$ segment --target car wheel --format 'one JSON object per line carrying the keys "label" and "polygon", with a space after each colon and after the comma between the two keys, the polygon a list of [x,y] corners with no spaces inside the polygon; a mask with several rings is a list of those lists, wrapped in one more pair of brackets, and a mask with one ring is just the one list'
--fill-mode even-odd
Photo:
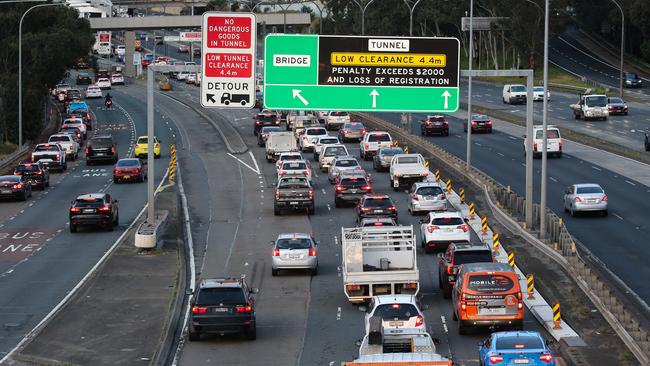
{"label": "car wheel", "polygon": [[272,268],[272,276],[278,276],[279,270],[277,269]]}
{"label": "car wheel", "polygon": [[256,338],[256,328],[254,327],[253,329],[246,331],[244,335],[247,340],[255,340]]}
{"label": "car wheel", "polygon": [[77,231],[77,226],[73,224],[70,224],[69,229],[71,233],[76,233]]}
{"label": "car wheel", "polygon": [[454,321],[458,321],[458,318],[455,312],[452,312],[452,318]]}
{"label": "car wheel", "polygon": [[199,332],[195,332],[189,331],[188,333],[188,337],[189,341],[193,341],[192,342],[196,341],[200,341],[201,335]]}
{"label": "car wheel", "polygon": [[449,136],[449,130],[447,130],[443,132],[443,136]]}
{"label": "car wheel", "polygon": [[28,197],[28,192],[25,190],[20,200],[23,201],[27,201]]}
{"label": "car wheel", "polygon": [[114,177],[113,179],[113,183],[116,184],[120,183],[119,182],[119,179],[118,179]]}
{"label": "car wheel", "polygon": [[62,170],[65,171],[67,170],[67,162],[63,164]]}
{"label": "car wheel", "polygon": [[317,267],[311,270],[311,276],[317,276],[318,274],[318,267]]}
{"label": "car wheel", "polygon": [[439,270],[438,283],[438,288],[441,289],[443,288],[442,281],[442,275]]}
{"label": "car wheel", "polygon": [[314,215],[315,213],[315,207],[313,203],[312,205],[308,210],[308,214],[310,215]]}
{"label": "car wheel", "polygon": [[44,185],[44,187],[49,187],[50,185],[50,183],[49,178],[48,178]]}
{"label": "car wheel", "polygon": [[274,207],[274,215],[276,216],[280,216],[281,214],[281,209],[277,207]]}
{"label": "car wheel", "polygon": [[646,139],[645,144],[645,151],[650,151],[650,141],[649,143]]}

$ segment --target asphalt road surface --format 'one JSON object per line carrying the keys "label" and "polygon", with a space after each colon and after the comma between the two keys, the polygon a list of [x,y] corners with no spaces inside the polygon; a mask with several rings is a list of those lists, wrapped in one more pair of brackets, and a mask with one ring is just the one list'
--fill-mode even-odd
{"label": "asphalt road surface", "polygon": [[[78,160],[68,165],[68,170],[62,174],[53,172],[51,187],[42,192],[36,190],[33,197],[25,203],[0,202],[0,305],[0,358],[14,347],[81,279],[123,232],[139,213],[146,201],[146,184],[112,184],[112,165],[100,165],[86,166],[84,162],[85,153],[81,153]],[[113,87],[114,107],[110,110],[105,110],[101,99],[88,101],[95,118],[95,129],[88,134],[112,134],[116,140],[120,157],[130,157],[136,136],[146,133],[146,108],[142,101],[124,94],[125,87]],[[120,224],[112,233],[89,229],[73,234],[68,231],[68,204],[79,195],[93,192],[108,192],[119,201],[119,212]],[[162,158],[156,160],[155,179],[157,185],[168,167],[168,145],[178,133],[173,125],[167,125],[161,113],[156,113],[156,135],[163,141]]]}

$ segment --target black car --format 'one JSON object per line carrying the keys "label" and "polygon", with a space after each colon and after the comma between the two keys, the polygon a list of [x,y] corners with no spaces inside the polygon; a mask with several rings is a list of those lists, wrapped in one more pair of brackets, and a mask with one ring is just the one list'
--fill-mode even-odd
{"label": "black car", "polygon": [[444,254],[440,256],[439,265],[439,288],[442,290],[444,298],[450,298],[452,289],[456,281],[456,275],[459,269],[459,266],[463,264],[489,262],[494,262],[494,258],[490,247],[483,243],[458,242],[450,244]]}
{"label": "black car", "polygon": [[85,194],[77,197],[76,200],[73,200],[69,209],[69,224],[70,232],[77,232],[79,226],[87,225],[100,226],[109,231],[113,231],[114,227],[119,224],[118,200],[113,199],[108,193],[94,193],[92,194]]}
{"label": "black car", "polygon": [[262,127],[257,137],[257,142],[258,146],[262,147],[265,146],[266,140],[268,139],[268,135],[272,132],[280,132],[282,131],[280,127],[278,126],[264,126],[266,127]]}
{"label": "black car", "polygon": [[255,121],[254,130],[254,134],[257,136],[262,127],[269,126],[279,126],[280,120],[277,114],[273,113],[258,113],[254,119]]}
{"label": "black car", "polygon": [[253,294],[259,290],[249,287],[243,275],[239,278],[230,277],[205,279],[200,282],[191,307],[191,316],[189,324],[188,337],[190,341],[199,341],[203,333],[223,334],[242,333],[246,339],[252,340],[256,339],[256,318]]}
{"label": "black car", "polygon": [[0,176],[0,198],[16,199],[25,201],[32,195],[31,185],[28,181],[27,178],[20,175],[9,175],[5,176]]}
{"label": "black car", "polygon": [[432,115],[434,116],[429,116],[424,120],[420,122],[420,129],[421,135],[425,135],[428,136],[432,134],[439,134],[443,136],[449,136],[449,124],[445,117],[441,115]]}
{"label": "black car", "polygon": [[66,101],[81,100],[82,98],[81,92],[77,89],[69,89],[66,94]]}
{"label": "black car", "polygon": [[397,222],[397,209],[392,199],[387,195],[364,195],[360,200],[357,206],[357,225],[363,218],[380,216],[383,217],[389,217],[394,218]]}
{"label": "black car", "polygon": [[49,186],[50,179],[50,175],[49,170],[44,166],[42,162],[38,161],[33,163],[22,163],[17,166],[14,171],[14,176],[21,176],[33,187],[37,186],[43,189]]}
{"label": "black car", "polygon": [[97,162],[106,162],[114,164],[118,161],[118,154],[116,145],[111,135],[99,135],[91,137],[87,142],[86,151],[86,165],[91,165]]}
{"label": "black car", "polygon": [[644,143],[645,151],[650,151],[650,129],[646,129],[644,132],[645,136],[644,137]]}
{"label": "black car", "polygon": [[109,71],[105,70],[100,70],[96,72],[95,77],[95,81],[99,80],[101,78],[107,78],[110,80],[111,73]]}
{"label": "black car", "polygon": [[88,85],[92,84],[92,80],[89,74],[84,72],[77,74],[76,83],[78,85]]}
{"label": "black car", "polygon": [[627,88],[641,88],[643,85],[642,79],[640,79],[638,75],[635,73],[625,72],[624,75],[624,86]]}
{"label": "black car", "polygon": [[[485,115],[481,115],[475,114],[472,115],[471,124],[472,132],[479,132],[492,133],[492,122],[490,118]],[[467,123],[463,123],[463,128],[466,133],[467,131]]]}
{"label": "black car", "polygon": [[365,174],[360,173],[358,174],[346,174],[340,177],[335,187],[335,206],[340,207],[345,203],[357,203],[364,195],[372,193],[372,187],[366,178]]}

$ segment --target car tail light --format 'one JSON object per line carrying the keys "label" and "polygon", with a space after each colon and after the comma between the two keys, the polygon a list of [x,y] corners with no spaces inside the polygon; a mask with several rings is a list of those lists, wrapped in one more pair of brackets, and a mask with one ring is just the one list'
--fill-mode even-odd
{"label": "car tail light", "polygon": [[346,129],[344,129],[343,132],[345,134],[349,134],[350,132],[350,130]]}
{"label": "car tail light", "polygon": [[604,202],[608,201],[608,199],[607,195],[603,195],[601,198],[601,201],[606,201]]}
{"label": "car tail light", "polygon": [[368,207],[361,207],[361,210],[364,212],[370,211],[372,209]]}
{"label": "car tail light", "polygon": [[111,152],[114,153],[116,152],[116,150],[115,146],[112,146],[111,148]]}
{"label": "car tail light", "polygon": [[346,287],[348,291],[358,291],[362,288],[360,287],[362,286],[354,284],[350,284],[346,286]]}
{"label": "car tail light", "polygon": [[37,161],[35,160],[35,156],[33,155],[32,155],[31,160],[33,162]]}
{"label": "car tail light", "polygon": [[471,121],[471,125],[474,126],[478,125],[477,124],[477,122],[475,121]]}
{"label": "car tail light", "polygon": [[417,283],[405,283],[404,286],[404,288],[409,289],[416,289],[417,287]]}
{"label": "car tail light", "polygon": [[59,160],[60,159],[60,155],[58,152],[56,155],[56,159]]}
{"label": "car tail light", "polygon": [[308,256],[313,257],[317,256],[317,252],[316,248],[309,248]]}
{"label": "car tail light", "polygon": [[91,150],[91,149],[88,145],[85,150],[86,154],[89,154]]}
{"label": "car tail light", "polygon": [[80,213],[81,211],[81,209],[76,207],[70,207],[70,213]]}
{"label": "car tail light", "polygon": [[425,124],[429,126],[433,124],[432,123],[431,121],[426,121],[426,123]]}
{"label": "car tail light", "polygon": [[236,313],[251,313],[252,311],[252,306],[248,305],[244,305],[246,306],[235,306],[237,307],[235,309]]}
{"label": "car tail light", "polygon": [[309,199],[312,199],[313,198],[314,190],[310,188],[308,194]]}
{"label": "car tail light", "polygon": [[418,315],[416,318],[415,326],[418,327],[418,326],[422,326],[424,323],[424,318],[422,316]]}
{"label": "car tail light", "polygon": [[540,356],[540,360],[545,362],[547,363],[551,363],[553,360],[553,358],[551,354],[543,354]]}
{"label": "car tail light", "polygon": [[280,193],[277,189],[275,193],[275,198],[278,199],[280,198]]}
{"label": "car tail light", "polygon": [[365,134],[366,132],[365,128],[364,130],[363,128],[361,131],[361,134]]}
{"label": "car tail light", "polygon": [[444,120],[443,123],[444,125],[448,125],[450,123],[446,120]]}
{"label": "car tail light", "polygon": [[262,134],[262,138],[267,138],[267,134]]}
{"label": "car tail light", "polygon": [[205,307],[193,306],[192,309],[192,313],[195,314],[205,314],[207,312],[207,308]]}
{"label": "car tail light", "polygon": [[373,188],[369,185],[365,185],[367,186],[364,186],[360,189],[370,192],[372,189]]}
{"label": "car tail light", "polygon": [[489,359],[491,364],[496,364],[502,362],[503,362],[503,357],[498,355],[493,355],[495,356],[490,356],[490,358]]}
{"label": "car tail light", "polygon": [[537,143],[534,143],[533,145],[533,149],[534,151],[538,150],[538,146]]}
{"label": "car tail light", "polygon": [[113,173],[115,174],[119,174],[119,169],[116,168],[116,170],[115,168]]}
{"label": "car tail light", "polygon": [[446,270],[447,274],[452,275],[453,273],[453,266],[447,266],[447,269]]}
{"label": "car tail light", "polygon": [[410,194],[410,198],[415,201],[419,201],[419,196],[415,194],[412,194],[411,196]]}
{"label": "car tail light", "polygon": [[258,125],[262,122],[258,120],[257,120],[254,122]]}
{"label": "car tail light", "polygon": [[22,187],[23,187],[21,183],[16,183],[18,184],[15,184],[11,187],[14,189],[22,189]]}
{"label": "car tail light", "polygon": [[21,175],[21,172],[17,171],[14,171],[14,175]]}
{"label": "car tail light", "polygon": [[365,143],[364,146],[365,149],[368,149],[369,147],[369,143]]}
{"label": "car tail light", "polygon": [[342,185],[337,185],[335,188],[336,191],[339,192],[346,190],[346,187],[340,186]]}
{"label": "car tail light", "polygon": [[574,198],[574,202],[582,202],[582,199],[579,197],[577,196]]}
{"label": "car tail light", "polygon": [[43,173],[43,172],[39,170],[40,171],[33,172],[33,174],[40,175],[44,174]]}
{"label": "car tail light", "polygon": [[272,256],[277,257],[281,256],[280,255],[280,249],[276,248],[274,248],[272,252]]}
{"label": "car tail light", "polygon": [[523,302],[518,302],[518,310],[522,310],[523,308],[523,304],[524,306]]}
{"label": "car tail light", "polygon": [[469,230],[469,226],[466,224],[461,225],[457,226],[457,229],[461,229],[465,232],[467,232]]}
{"label": "car tail light", "polygon": [[105,213],[110,212],[111,208],[112,207],[108,206],[104,205],[104,206],[98,208],[98,211],[101,212]]}
{"label": "car tail light", "polygon": [[429,233],[433,233],[433,231],[440,229],[438,226],[433,225],[429,225],[427,226],[427,230]]}
{"label": "car tail light", "polygon": [[487,121],[486,124],[488,125],[492,125],[492,121]]}
{"label": "car tail light", "polygon": [[395,211],[396,209],[396,207],[395,206],[392,206],[388,207],[388,210],[391,211]]}
{"label": "car tail light", "polygon": [[281,171],[280,170],[279,175],[282,176],[286,175],[287,172],[285,171]]}

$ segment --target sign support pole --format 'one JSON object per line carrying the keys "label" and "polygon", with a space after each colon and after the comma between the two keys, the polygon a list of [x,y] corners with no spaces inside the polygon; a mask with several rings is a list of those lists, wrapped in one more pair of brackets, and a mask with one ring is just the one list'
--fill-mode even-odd
{"label": "sign support pole", "polygon": [[154,79],[155,75],[154,70],[154,66],[150,65],[147,69],[147,176],[148,174],[147,185],[148,209],[147,222],[151,225],[155,225],[154,189],[155,176],[154,169],[154,98],[153,94],[154,86]]}
{"label": "sign support pole", "polygon": [[467,132],[466,155],[466,168],[468,171],[471,167],[471,137],[472,131],[471,127],[472,111],[472,79],[473,57],[473,0],[470,0],[470,14],[469,37],[469,57],[468,68],[469,72],[468,79],[468,108],[467,115],[468,115],[466,123],[467,123]]}

